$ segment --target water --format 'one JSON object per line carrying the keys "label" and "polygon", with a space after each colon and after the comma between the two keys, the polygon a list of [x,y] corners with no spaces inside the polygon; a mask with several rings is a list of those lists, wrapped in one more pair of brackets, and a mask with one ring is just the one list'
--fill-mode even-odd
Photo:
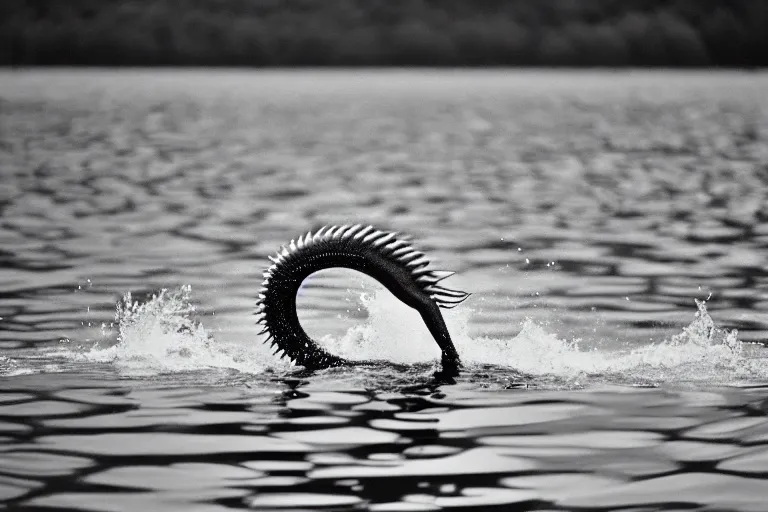
{"label": "water", "polygon": [[[0,509],[163,510],[493,510],[763,510],[768,487],[768,362],[763,344],[768,340],[768,116],[766,75],[753,73],[383,72],[4,71],[0,81]],[[445,317],[466,367],[453,385],[434,381],[439,351],[417,316],[369,278],[344,270],[314,275],[299,293],[300,316],[308,332],[347,358],[384,358],[393,364],[307,373],[273,356],[258,340],[251,313],[267,255],[292,238],[325,223],[367,222],[411,234],[439,268],[458,271],[448,282],[475,295]]]}

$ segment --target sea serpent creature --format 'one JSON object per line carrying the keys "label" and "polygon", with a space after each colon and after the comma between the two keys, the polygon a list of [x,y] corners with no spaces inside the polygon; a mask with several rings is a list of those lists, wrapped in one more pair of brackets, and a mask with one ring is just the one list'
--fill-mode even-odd
{"label": "sea serpent creature", "polygon": [[334,267],[343,267],[364,273],[380,282],[402,302],[417,310],[442,351],[443,371],[457,370],[461,363],[439,308],[452,308],[464,301],[471,294],[441,286],[439,282],[455,273],[428,269],[429,261],[422,252],[415,250],[406,238],[395,232],[377,230],[373,227],[359,225],[325,226],[313,234],[309,232],[281,249],[275,257],[269,256],[273,263],[265,272],[257,303],[258,323],[264,326],[260,334],[268,334],[266,341],[277,347],[275,355],[282,352],[281,357],[287,356],[298,365],[313,369],[375,363],[371,361],[351,361],[330,353],[320,346],[306,334],[299,322],[296,306],[296,297],[303,280],[314,272]]}

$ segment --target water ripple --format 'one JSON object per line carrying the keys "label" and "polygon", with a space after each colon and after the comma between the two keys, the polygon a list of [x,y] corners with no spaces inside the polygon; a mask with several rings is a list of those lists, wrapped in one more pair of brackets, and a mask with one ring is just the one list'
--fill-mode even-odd
{"label": "water ripple", "polygon": [[[477,510],[765,510],[768,368],[762,346],[768,338],[767,218],[768,115],[764,74],[409,72],[61,71],[0,71],[0,176],[0,506],[16,510],[48,508],[91,510],[436,510],[473,508]],[[276,358],[259,343],[251,314],[266,255],[305,230],[347,221],[371,222],[412,234],[441,267],[458,270],[456,285],[475,295],[445,317],[467,367],[453,384],[434,379],[439,352],[417,316],[369,280],[344,272],[322,272],[305,283],[298,305],[302,323],[322,343],[344,356],[382,358],[393,362],[372,367],[306,372]]]}

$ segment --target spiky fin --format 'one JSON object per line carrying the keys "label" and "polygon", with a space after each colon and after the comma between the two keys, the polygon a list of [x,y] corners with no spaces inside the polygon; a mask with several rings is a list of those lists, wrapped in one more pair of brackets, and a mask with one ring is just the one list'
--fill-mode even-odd
{"label": "spiky fin", "polygon": [[[417,285],[441,308],[451,309],[464,301],[470,294],[465,292],[448,288],[437,284],[455,272],[428,269],[429,261],[423,253],[413,248],[408,239],[397,232],[377,230],[371,225],[350,225],[323,226],[313,234],[311,231],[296,241],[292,240],[287,248],[283,246],[277,254],[268,258],[274,263],[264,272],[263,287],[268,287],[273,273],[296,253],[314,244],[330,242],[345,242],[362,246],[397,264],[409,272]],[[263,311],[257,311],[257,315]]]}

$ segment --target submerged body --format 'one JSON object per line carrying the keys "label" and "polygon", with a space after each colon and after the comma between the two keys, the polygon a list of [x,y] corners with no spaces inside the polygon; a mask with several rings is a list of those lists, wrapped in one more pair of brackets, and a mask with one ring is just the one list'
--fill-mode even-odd
{"label": "submerged body", "polygon": [[272,260],[273,264],[267,269],[257,305],[260,324],[264,325],[263,333],[268,334],[268,341],[297,364],[311,369],[366,363],[366,361],[351,361],[327,352],[306,334],[299,322],[296,307],[296,297],[303,280],[311,274],[324,269],[341,267],[359,271],[379,281],[398,299],[418,311],[441,350],[444,370],[460,367],[460,360],[439,308],[451,308],[468,298],[468,293],[443,287],[437,283],[454,273],[427,269],[429,262],[424,254],[412,248],[407,240],[398,237],[398,233],[376,230],[371,226],[324,226],[314,234],[308,233],[281,250]]}

